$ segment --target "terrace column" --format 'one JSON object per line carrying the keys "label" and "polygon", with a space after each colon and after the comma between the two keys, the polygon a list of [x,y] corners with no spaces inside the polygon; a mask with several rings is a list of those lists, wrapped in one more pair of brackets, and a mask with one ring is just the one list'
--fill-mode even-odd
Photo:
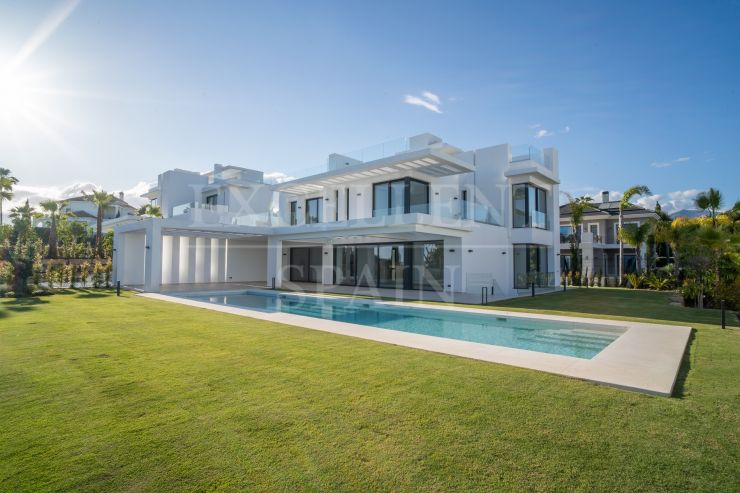
{"label": "terrace column", "polygon": [[158,292],[161,286],[162,272],[162,240],[161,223],[155,219],[151,219],[146,228],[146,241],[145,264],[144,289],[150,292]]}
{"label": "terrace column", "polygon": [[268,286],[272,286],[272,279],[275,278],[275,287],[278,288],[282,286],[282,274],[283,270],[282,265],[283,262],[282,257],[282,240],[268,238],[267,245],[267,276],[266,281]]}

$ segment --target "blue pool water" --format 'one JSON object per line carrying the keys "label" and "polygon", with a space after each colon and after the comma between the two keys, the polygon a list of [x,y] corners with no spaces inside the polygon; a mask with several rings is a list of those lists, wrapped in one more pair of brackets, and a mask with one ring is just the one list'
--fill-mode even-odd
{"label": "blue pool water", "polygon": [[204,294],[193,294],[182,296],[194,300],[271,312],[280,312],[433,336],[590,359],[600,352],[625,332],[625,328],[595,324],[544,320],[532,318],[503,316],[425,308],[408,308],[378,304],[370,300],[303,296],[291,294],[248,291],[242,293]]}

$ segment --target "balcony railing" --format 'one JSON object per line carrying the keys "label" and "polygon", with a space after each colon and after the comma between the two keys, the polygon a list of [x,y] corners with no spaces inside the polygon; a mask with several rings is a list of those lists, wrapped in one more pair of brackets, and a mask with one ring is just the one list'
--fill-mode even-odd
{"label": "balcony railing", "polygon": [[529,145],[513,145],[511,148],[511,157],[510,164],[527,161],[532,161],[552,171],[553,169],[553,164],[549,155],[547,155],[539,148]]}
{"label": "balcony railing", "polygon": [[405,152],[410,151],[410,140],[407,138],[399,138],[346,153],[340,153],[343,155],[362,162],[367,162],[381,159]]}
{"label": "balcony railing", "polygon": [[555,286],[555,277],[554,272],[527,272],[523,273],[515,273],[515,289],[524,289],[531,288],[532,283],[537,287],[542,288]]}
{"label": "balcony railing", "polygon": [[182,204],[173,207],[173,216],[185,214],[193,210],[203,210],[208,211],[215,212],[220,214],[228,212],[228,207],[224,205],[202,203],[194,202]]}

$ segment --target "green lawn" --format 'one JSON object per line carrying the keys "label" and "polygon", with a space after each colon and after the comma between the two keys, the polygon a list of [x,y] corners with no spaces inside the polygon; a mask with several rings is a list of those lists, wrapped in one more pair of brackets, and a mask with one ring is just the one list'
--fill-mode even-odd
{"label": "green lawn", "polygon": [[669,306],[667,294],[602,289],[578,290],[497,304],[508,309],[546,309],[569,314],[634,316],[641,320],[689,324],[697,329],[681,374],[677,398],[652,397],[547,374],[260,321],[126,295],[118,298],[108,293],[79,291],[30,301],[0,301],[0,491],[59,490],[92,491],[211,490],[464,490],[739,491],[740,331],[719,329],[717,313]]}

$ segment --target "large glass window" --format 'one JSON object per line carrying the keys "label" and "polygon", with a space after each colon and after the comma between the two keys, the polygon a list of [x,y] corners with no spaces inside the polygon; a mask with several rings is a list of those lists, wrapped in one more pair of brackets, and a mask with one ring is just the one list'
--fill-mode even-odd
{"label": "large glass window", "polygon": [[412,287],[415,289],[420,289],[442,291],[444,287],[443,271],[444,265],[444,251],[442,242],[431,242],[427,243],[415,243],[412,248]]}
{"label": "large glass window", "polygon": [[334,251],[335,283],[340,284],[402,289],[417,289],[442,291],[444,287],[444,264],[443,241],[428,242],[396,243],[345,245],[336,245]]}
{"label": "large glass window", "polygon": [[322,247],[297,247],[290,249],[290,261],[289,276],[291,281],[296,282],[311,282],[315,283],[321,281],[322,257]]}
{"label": "large glass window", "polygon": [[378,250],[378,286],[382,288],[393,288],[400,289],[404,288],[405,252],[405,245],[401,244],[393,244],[391,245],[379,245]]}
{"label": "large glass window", "polygon": [[218,194],[214,194],[206,197],[205,202],[208,206],[213,206],[217,205]]}
{"label": "large glass window", "polygon": [[409,178],[406,178],[387,182],[377,183],[373,185],[373,216],[380,216],[409,213],[429,213],[429,184],[421,181]]}
{"label": "large glass window", "polygon": [[357,283],[356,268],[356,250],[354,246],[337,246],[335,250],[335,284],[354,285]]}
{"label": "large glass window", "polygon": [[514,247],[514,288],[519,289],[526,289],[534,282],[537,287],[544,287],[553,285],[552,273],[548,271],[548,248],[542,245],[516,244]]}
{"label": "large glass window", "polygon": [[364,286],[377,286],[377,247],[374,245],[356,245],[356,265],[357,285]]}
{"label": "large glass window", "polygon": [[389,202],[390,200],[389,185],[388,181],[383,183],[377,183],[373,185],[373,217],[389,215]]}
{"label": "large glass window", "polygon": [[297,223],[297,202],[295,201],[291,201],[290,204],[290,225],[296,225]]}
{"label": "large glass window", "polygon": [[519,228],[528,227],[543,229],[549,229],[548,203],[547,198],[549,193],[545,190],[530,184],[517,184],[512,186],[513,227]]}
{"label": "large glass window", "polygon": [[306,208],[305,215],[305,224],[314,224],[320,222],[320,214],[321,198],[313,198],[305,201]]}
{"label": "large glass window", "polygon": [[418,213],[429,214],[429,184],[427,183],[412,179],[409,179],[409,213]]}

